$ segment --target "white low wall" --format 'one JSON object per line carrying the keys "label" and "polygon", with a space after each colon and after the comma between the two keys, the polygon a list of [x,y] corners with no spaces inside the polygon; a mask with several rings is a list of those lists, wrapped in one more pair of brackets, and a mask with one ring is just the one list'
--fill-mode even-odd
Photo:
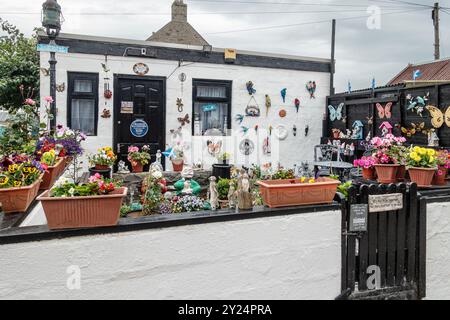
{"label": "white low wall", "polygon": [[[341,211],[313,213],[167,228],[123,233],[4,245],[0,245],[0,299],[334,299],[340,292],[341,246]],[[77,266],[81,272],[81,289],[69,289],[67,283],[74,279]]]}
{"label": "white low wall", "polygon": [[427,252],[426,275],[426,281],[427,299],[438,300],[450,300],[450,202],[446,203],[429,203],[427,207]]}

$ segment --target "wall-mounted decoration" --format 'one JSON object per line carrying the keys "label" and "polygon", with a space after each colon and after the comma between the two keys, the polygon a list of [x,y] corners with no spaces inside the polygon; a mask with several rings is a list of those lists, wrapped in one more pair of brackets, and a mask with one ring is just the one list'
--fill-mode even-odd
{"label": "wall-mounted decoration", "polygon": [[287,88],[283,88],[280,93],[281,93],[281,96],[282,98],[284,104],[286,100],[287,91]]}
{"label": "wall-mounted decoration", "polygon": [[409,139],[417,133],[420,132],[425,129],[425,123],[423,122],[419,124],[411,123],[411,128],[407,128],[403,127],[401,129],[402,133],[406,135]]}
{"label": "wall-mounted decoration", "polygon": [[252,154],[255,148],[254,142],[249,139],[245,139],[243,140],[242,140],[239,146],[239,149],[242,154],[246,156],[248,156]]}
{"label": "wall-mounted decoration", "polygon": [[293,126],[293,130],[292,128],[293,132],[293,136],[296,137],[297,135],[297,128],[295,124]]}
{"label": "wall-mounted decoration", "polygon": [[41,73],[46,77],[50,76],[50,72],[49,68],[40,68]]}
{"label": "wall-mounted decoration", "polygon": [[134,73],[141,76],[146,75],[149,71],[149,66],[144,63],[136,63],[133,67],[133,69]]}
{"label": "wall-mounted decoration", "polygon": [[206,104],[202,106],[203,113],[204,112],[211,112],[217,110],[217,108],[218,108],[216,104]]}
{"label": "wall-mounted decoration", "polygon": [[306,125],[305,130],[305,137],[307,137],[309,133],[309,125]]}
{"label": "wall-mounted decoration", "polygon": [[439,108],[432,106],[427,106],[426,109],[430,112],[431,118],[432,116],[431,122],[434,128],[437,129],[441,128],[445,122],[448,127],[450,127],[450,106],[449,106],[446,111],[444,116],[444,114]]}
{"label": "wall-mounted decoration", "polygon": [[[251,117],[259,117],[260,115],[260,109],[258,104],[257,103],[256,99],[252,96],[249,101],[245,110],[246,116]],[[253,102],[254,104],[251,103]]]}
{"label": "wall-mounted decoration", "polygon": [[187,114],[183,117],[179,117],[178,120],[178,122],[182,125],[180,126],[185,126],[185,125],[190,123],[189,116],[189,114]]}
{"label": "wall-mounted decoration", "polygon": [[133,101],[121,101],[121,109],[120,113],[123,114],[133,114],[133,112],[134,106]]}
{"label": "wall-mounted decoration", "polygon": [[300,101],[297,97],[294,101],[294,103],[296,108],[297,114],[299,111],[300,105]]}
{"label": "wall-mounted decoration", "polygon": [[427,95],[422,97],[423,96],[412,97],[412,95],[408,94],[406,98],[407,102],[407,110],[415,112],[417,114],[422,117],[429,98],[430,93],[427,93]]}
{"label": "wall-mounted decoration", "polygon": [[172,139],[175,140],[179,137],[182,138],[182,128],[181,126],[177,129],[171,129],[170,131],[171,136],[172,134]]}
{"label": "wall-mounted decoration", "polygon": [[439,146],[439,142],[440,140],[437,134],[435,129],[430,129],[428,133],[428,146],[433,147],[437,147]]}
{"label": "wall-mounted decoration", "polygon": [[280,125],[275,128],[274,134],[277,139],[281,141],[285,140],[288,137],[289,133],[285,126],[284,125]]}
{"label": "wall-mounted decoration", "polygon": [[378,115],[380,119],[385,119],[383,118],[389,119],[393,116],[392,115],[391,109],[394,103],[390,102],[383,106],[379,103],[376,104],[376,107],[378,111]]}
{"label": "wall-mounted decoration", "polygon": [[256,134],[258,134],[259,126],[260,125],[255,125],[254,128]]}
{"label": "wall-mounted decoration", "polygon": [[362,140],[363,138],[363,130],[364,126],[362,122],[359,120],[358,120],[354,122],[352,126],[353,127],[352,138],[353,139],[358,140]]}
{"label": "wall-mounted decoration", "polygon": [[369,117],[366,117],[368,125],[371,126],[373,125],[373,116]]}
{"label": "wall-mounted decoration", "polygon": [[341,134],[341,130],[336,128],[332,129],[333,138],[335,139],[339,139]]}
{"label": "wall-mounted decoration", "polygon": [[242,126],[241,127],[241,133],[242,131],[243,135],[246,135],[248,133],[249,129],[248,127]]}
{"label": "wall-mounted decoration", "polygon": [[347,116],[343,116],[341,122],[342,120],[342,123],[346,124],[347,122]]}
{"label": "wall-mounted decoration", "polygon": [[310,95],[310,99],[315,99],[315,91],[316,93],[317,86],[315,81],[309,81],[306,85],[306,89],[309,93]]}
{"label": "wall-mounted decoration", "polygon": [[111,99],[113,94],[111,90],[107,89],[104,91],[104,98],[109,100],[110,99]]}
{"label": "wall-mounted decoration", "polygon": [[56,91],[61,93],[65,91],[65,83],[61,83],[63,84],[57,84],[56,87]]}
{"label": "wall-mounted decoration", "polygon": [[224,50],[224,58],[226,63],[234,63],[236,61],[237,57],[237,51],[238,50],[229,48]]}
{"label": "wall-mounted decoration", "polygon": [[333,122],[337,120],[342,120],[343,117],[342,112],[345,105],[344,103],[340,103],[336,109],[334,106],[330,105],[328,106],[329,114],[329,119]]}
{"label": "wall-mounted decoration", "polygon": [[178,98],[176,99],[176,103],[178,111],[178,112],[182,113],[184,110],[184,104],[182,98]]}
{"label": "wall-mounted decoration", "polygon": [[268,155],[271,154],[271,148],[270,141],[270,137],[266,137],[263,141],[263,153],[264,155]]}
{"label": "wall-mounted decoration", "polygon": [[142,138],[146,136],[149,130],[149,126],[148,125],[144,120],[139,119],[134,121],[133,121],[130,126],[130,131],[133,136],[138,138]]}
{"label": "wall-mounted decoration", "polygon": [[106,109],[104,109],[102,113],[101,117],[106,119],[111,117],[111,113],[110,110]]}
{"label": "wall-mounted decoration", "polygon": [[237,114],[235,117],[235,121],[238,122],[239,125],[242,124],[243,121],[245,117],[243,117],[245,116],[241,114]]}
{"label": "wall-mounted decoration", "polygon": [[215,157],[221,153],[222,147],[222,141],[220,140],[215,141],[213,140],[208,140],[207,142],[207,146],[208,152],[210,155]]}
{"label": "wall-mounted decoration", "polygon": [[266,112],[266,116],[268,116],[269,111],[271,107],[271,105],[272,105],[270,96],[267,93],[265,96],[265,102]]}
{"label": "wall-mounted decoration", "polygon": [[387,135],[388,134],[392,134],[393,127],[389,122],[385,121],[380,125],[379,129],[381,129],[382,135],[383,137]]}
{"label": "wall-mounted decoration", "polygon": [[287,115],[287,111],[283,109],[279,111],[279,114],[280,118],[285,118]]}
{"label": "wall-mounted decoration", "polygon": [[254,83],[252,81],[248,81],[246,84],[247,92],[248,90],[249,95],[254,95],[256,93],[256,89],[254,89]]}

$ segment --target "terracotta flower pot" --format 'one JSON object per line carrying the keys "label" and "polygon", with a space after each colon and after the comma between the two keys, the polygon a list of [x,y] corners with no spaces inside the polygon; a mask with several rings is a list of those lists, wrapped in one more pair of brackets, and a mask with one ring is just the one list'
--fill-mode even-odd
{"label": "terracotta flower pot", "polygon": [[220,207],[221,209],[225,209],[229,207],[229,201],[227,200],[219,200]]}
{"label": "terracotta flower pot", "polygon": [[132,169],[133,173],[142,173],[143,171],[143,167],[142,163],[133,161],[131,163],[132,165]]}
{"label": "terracotta flower pot", "polygon": [[102,165],[96,164],[95,167],[96,170],[101,170],[105,171],[111,168],[109,167],[111,166],[106,165]]}
{"label": "terracotta flower pot", "polygon": [[55,182],[61,175],[64,171],[66,167],[66,159],[64,158],[59,158],[55,165],[50,167],[48,167],[47,172],[44,173],[43,180],[41,184],[40,185],[40,190],[46,190],[51,188]]}
{"label": "terracotta flower pot", "polygon": [[70,165],[74,158],[71,156],[66,156],[65,158],[64,156],[65,162],[66,169],[69,165]]}
{"label": "terracotta flower pot", "polygon": [[446,177],[447,171],[443,171],[443,174],[439,175],[440,174],[436,173],[435,174],[432,181],[432,185],[443,186],[447,185],[447,182]]}
{"label": "terracotta flower pot", "polygon": [[437,169],[435,168],[418,168],[412,167],[408,169],[411,181],[412,182],[416,183],[419,187],[427,187],[431,186],[434,175]]}
{"label": "terracotta flower pot", "polygon": [[332,203],[337,191],[337,188],[340,183],[339,181],[329,178],[318,178],[315,183],[303,183],[298,179],[277,180],[267,181],[259,181],[256,183],[260,186],[260,190],[264,203],[271,208],[294,206]]}
{"label": "terracotta flower pot", "polygon": [[176,172],[181,172],[183,170],[184,164],[184,160],[172,160],[173,171]]}
{"label": "terracotta flower pot", "polygon": [[394,164],[376,164],[375,167],[378,178],[377,179],[378,182],[384,184],[396,183],[397,172],[400,165]]}
{"label": "terracotta flower pot", "polygon": [[400,166],[397,171],[397,177],[396,175],[397,181],[405,181],[406,171],[406,166],[404,165],[400,165]]}
{"label": "terracotta flower pot", "polygon": [[42,179],[43,175],[41,175],[32,185],[24,187],[14,188],[0,189],[0,203],[2,204],[4,213],[22,213],[26,212],[33,201],[37,196]]}
{"label": "terracotta flower pot", "polygon": [[116,225],[120,216],[120,209],[124,198],[126,197],[128,189],[126,187],[122,187],[107,195],[80,197],[49,197],[49,191],[46,191],[37,198],[42,204],[47,220],[48,228],[52,230],[58,229],[81,228],[111,226]]}
{"label": "terracotta flower pot", "polygon": [[363,179],[368,180],[374,180],[375,178],[375,169],[373,168],[363,168],[362,173],[363,175]]}

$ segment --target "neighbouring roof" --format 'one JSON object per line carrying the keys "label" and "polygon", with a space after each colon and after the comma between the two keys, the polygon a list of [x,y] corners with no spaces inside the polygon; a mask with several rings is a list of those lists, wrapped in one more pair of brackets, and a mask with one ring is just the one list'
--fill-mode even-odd
{"label": "neighbouring roof", "polygon": [[404,83],[408,82],[413,81],[413,74],[416,70],[420,70],[422,75],[415,82],[430,82],[435,81],[437,82],[450,81],[450,58],[440,60],[426,63],[418,64],[410,64],[402,71],[389,82],[388,85],[392,85]]}
{"label": "neighbouring roof", "polygon": [[152,34],[147,40],[157,42],[181,44],[202,46],[205,45],[209,45],[207,41],[191,26],[187,20],[187,5],[181,0],[175,0],[172,5],[172,20],[158,31]]}

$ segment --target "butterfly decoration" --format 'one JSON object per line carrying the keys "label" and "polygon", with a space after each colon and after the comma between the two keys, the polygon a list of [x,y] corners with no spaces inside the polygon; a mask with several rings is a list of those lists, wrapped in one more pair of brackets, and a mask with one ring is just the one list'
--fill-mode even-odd
{"label": "butterfly decoration", "polygon": [[56,85],[56,88],[57,92],[61,92],[60,93],[65,91],[65,83],[61,83],[63,84]]}
{"label": "butterfly decoration", "polygon": [[406,96],[408,107],[407,105],[407,110],[410,111],[416,112],[418,115],[422,117],[427,103],[428,102],[430,93],[427,93],[427,95],[422,97],[423,96],[412,97],[410,93]]}
{"label": "butterfly decoration", "polygon": [[317,86],[315,81],[309,81],[306,85],[306,90],[309,92],[311,100],[312,99],[316,99],[315,94]]}
{"label": "butterfly decoration", "polygon": [[107,65],[106,63],[101,63],[102,68],[105,73],[107,73],[111,70],[110,69]]}
{"label": "butterfly decoration", "polygon": [[379,118],[382,119],[387,118],[385,119],[390,119],[392,116],[392,111],[391,111],[393,104],[394,103],[390,102],[383,106],[379,103],[376,103],[376,107],[378,111]]}
{"label": "butterfly decoration", "polygon": [[296,108],[297,114],[299,111],[300,105],[300,101],[297,97],[294,101],[294,103]]}
{"label": "butterfly decoration", "polygon": [[427,106],[426,109],[430,112],[431,118],[432,116],[431,122],[434,128],[437,129],[441,128],[445,122],[448,127],[450,127],[450,105],[447,109],[445,113],[438,108],[433,106]]}
{"label": "butterfly decoration", "polygon": [[184,106],[183,102],[181,98],[177,98],[176,100],[176,104],[178,109],[178,112],[181,112],[179,113],[183,112]]}
{"label": "butterfly decoration", "polygon": [[239,125],[242,124],[242,123],[244,119],[244,115],[240,114],[237,114],[235,117],[235,121],[239,123]]}
{"label": "butterfly decoration", "polygon": [[49,68],[40,68],[40,70],[45,77],[48,77],[50,74],[50,72]]}
{"label": "butterfly decoration", "polygon": [[174,140],[178,137],[182,138],[182,128],[181,126],[177,129],[171,129],[170,132],[172,136],[172,140],[173,138]]}
{"label": "butterfly decoration", "polygon": [[241,127],[241,133],[242,131],[243,135],[246,135],[248,133],[249,129],[248,127],[242,126]]}
{"label": "butterfly decoration", "polygon": [[269,112],[269,111],[271,107],[271,105],[272,105],[270,96],[267,93],[265,96],[266,115],[267,117]]}
{"label": "butterfly decoration", "polygon": [[178,120],[180,122],[181,126],[185,126],[185,125],[190,123],[189,116],[189,114],[187,114],[183,117],[179,117]]}
{"label": "butterfly decoration", "polygon": [[218,155],[221,151],[222,145],[222,141],[217,141],[217,142],[210,140],[207,141],[207,145],[208,153],[213,156],[214,156]]}
{"label": "butterfly decoration", "polygon": [[248,90],[249,95],[252,95],[256,93],[256,90],[254,89],[254,85],[252,81],[248,81],[246,84],[247,92]]}
{"label": "butterfly decoration", "polygon": [[284,89],[282,89],[280,93],[281,93],[281,96],[283,101],[284,104],[286,100],[287,90],[285,87]]}
{"label": "butterfly decoration", "polygon": [[417,133],[420,132],[425,129],[425,123],[423,122],[419,124],[411,123],[412,128],[409,129],[407,128],[402,127],[401,129],[402,133],[406,135],[409,139]]}
{"label": "butterfly decoration", "polygon": [[368,125],[371,126],[373,125],[373,116],[371,117],[366,117]]}
{"label": "butterfly decoration", "polygon": [[332,122],[336,121],[337,120],[341,121],[343,117],[342,112],[344,107],[344,103],[340,103],[338,107],[336,109],[334,106],[330,105],[328,106],[329,112],[329,117]]}

